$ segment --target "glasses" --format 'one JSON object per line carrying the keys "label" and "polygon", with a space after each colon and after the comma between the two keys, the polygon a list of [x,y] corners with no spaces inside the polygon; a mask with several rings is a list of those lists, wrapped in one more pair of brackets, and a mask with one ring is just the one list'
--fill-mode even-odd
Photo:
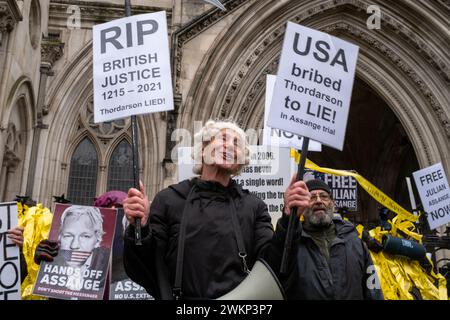
{"label": "glasses", "polygon": [[325,201],[329,201],[331,198],[329,194],[327,193],[321,193],[317,194],[311,194],[310,202],[312,203],[312,202],[316,201],[316,199],[320,198],[320,200]]}

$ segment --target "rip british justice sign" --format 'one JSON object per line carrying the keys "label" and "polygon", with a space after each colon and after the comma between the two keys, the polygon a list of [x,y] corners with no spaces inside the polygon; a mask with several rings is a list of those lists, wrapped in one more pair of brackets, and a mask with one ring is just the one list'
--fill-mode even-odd
{"label": "rip british justice sign", "polygon": [[173,110],[173,98],[166,15],[165,11],[132,16],[93,26],[94,91],[94,122],[100,122],[109,121],[134,115]]}

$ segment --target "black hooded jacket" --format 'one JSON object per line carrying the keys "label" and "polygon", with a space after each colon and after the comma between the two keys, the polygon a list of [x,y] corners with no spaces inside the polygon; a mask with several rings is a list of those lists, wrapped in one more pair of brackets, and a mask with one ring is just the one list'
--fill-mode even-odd
{"label": "black hooded jacket", "polygon": [[[124,260],[125,270],[132,280],[144,287],[156,299],[172,299],[172,287],[174,283],[177,257],[178,237],[182,213],[187,204],[187,220],[182,285],[183,296],[188,299],[214,299],[227,293],[237,286],[245,277],[242,261],[238,254],[238,248],[232,223],[230,199],[234,202],[247,255],[247,262],[250,270],[260,254],[270,242],[273,232],[270,215],[264,202],[240,187],[233,179],[226,188],[219,183],[193,178],[168,187],[157,194],[151,204],[149,222],[142,230],[143,246],[134,246],[134,226],[128,226],[124,243]],[[193,187],[189,203],[185,200]]]}
{"label": "black hooded jacket", "polygon": [[[370,254],[364,243],[358,237],[357,231],[352,223],[339,219],[333,219],[336,231],[336,238],[332,241],[330,249],[330,262],[328,263],[311,237],[305,230],[301,232],[297,222],[294,237],[293,244],[288,261],[288,269],[285,275],[278,275],[285,290],[288,300],[376,300],[383,299],[381,289],[377,288],[378,281]],[[279,219],[271,245],[265,253],[265,259],[277,274],[280,269],[281,259],[289,218],[284,216]]]}

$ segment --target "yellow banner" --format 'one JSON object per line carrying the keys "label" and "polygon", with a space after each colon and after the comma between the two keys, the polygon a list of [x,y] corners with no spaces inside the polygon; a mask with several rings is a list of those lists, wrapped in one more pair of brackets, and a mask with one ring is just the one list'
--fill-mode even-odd
{"label": "yellow banner", "polygon": [[[397,213],[401,218],[401,220],[407,220],[413,222],[417,221],[418,217],[406,210],[380,190],[359,174],[350,171],[325,168],[320,167],[308,159],[306,158],[305,167],[312,170],[324,173],[329,174],[340,176],[350,176],[354,177],[362,188],[378,202],[393,212]],[[295,149],[291,148],[291,157],[295,159],[296,163],[299,163],[301,156]]]}

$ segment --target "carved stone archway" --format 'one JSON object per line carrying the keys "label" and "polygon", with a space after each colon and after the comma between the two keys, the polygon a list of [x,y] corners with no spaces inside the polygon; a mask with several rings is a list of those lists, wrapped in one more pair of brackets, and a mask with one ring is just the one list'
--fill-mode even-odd
{"label": "carved stone archway", "polygon": [[36,117],[35,112],[35,100],[33,91],[31,81],[28,77],[21,76],[14,84],[6,101],[6,107],[2,113],[0,127],[0,169],[1,173],[0,182],[0,188],[2,191],[0,194],[4,201],[9,201],[13,200],[16,194],[24,194],[28,169],[26,165],[29,160],[31,148],[33,125]]}
{"label": "carved stone archway", "polygon": [[[366,25],[368,1],[350,0],[295,2],[256,1],[236,19],[232,26],[221,33],[200,65],[188,94],[184,99],[178,120],[178,127],[190,128],[194,120],[205,120],[211,117],[233,117],[246,128],[261,128],[262,110],[266,73],[275,73],[286,21],[292,21],[334,34],[359,45],[361,50],[356,74],[385,100],[404,126],[415,149],[420,165],[424,166],[441,161],[450,170],[449,147],[450,130],[449,113],[444,107],[450,98],[450,92],[440,89],[449,85],[450,72],[441,48],[446,43],[439,38],[429,39],[426,29],[432,29],[437,34],[445,34],[440,21],[428,21],[427,27],[419,21],[427,19],[424,8],[419,8],[412,4],[399,7],[386,2],[382,18],[382,32],[367,29]],[[448,11],[442,2],[437,5]],[[397,20],[399,16],[403,17],[402,21]],[[423,37],[430,40],[425,43]]]}

